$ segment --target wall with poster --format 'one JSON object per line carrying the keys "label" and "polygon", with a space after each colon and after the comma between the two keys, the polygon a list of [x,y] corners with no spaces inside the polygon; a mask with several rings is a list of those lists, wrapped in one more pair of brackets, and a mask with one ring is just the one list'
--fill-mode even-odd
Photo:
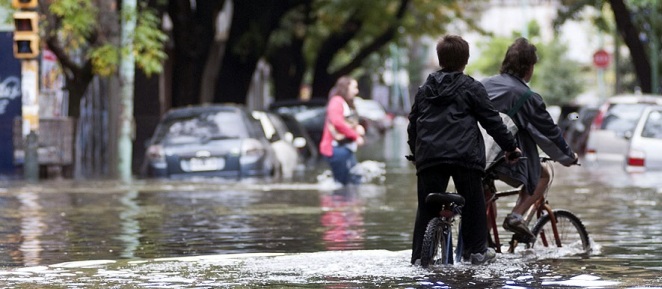
{"label": "wall with poster", "polygon": [[57,58],[54,53],[46,48],[42,48],[41,65],[40,69],[41,75],[39,102],[39,118],[53,118],[66,117],[68,112],[68,96],[63,89],[65,83],[65,79]]}
{"label": "wall with poster", "polygon": [[0,31],[0,177],[13,176],[17,174],[17,168],[14,163],[13,128],[14,118],[20,118],[22,114],[21,108],[22,102],[21,95],[21,62],[13,56],[13,32],[5,31]]}

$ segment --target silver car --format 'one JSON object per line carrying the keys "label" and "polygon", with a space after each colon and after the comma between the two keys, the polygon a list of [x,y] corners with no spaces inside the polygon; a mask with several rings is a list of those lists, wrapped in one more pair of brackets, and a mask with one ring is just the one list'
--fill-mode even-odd
{"label": "silver car", "polygon": [[633,131],[626,133],[626,137],[629,141],[628,151],[625,166],[626,171],[631,172],[641,172],[651,170],[662,170],[662,106],[651,106],[645,108]]}
{"label": "silver car", "polygon": [[597,115],[592,123],[586,146],[585,159],[586,162],[610,162],[621,163],[625,160],[625,156],[627,152],[628,141],[625,137],[628,132],[632,132],[644,109],[649,106],[654,105],[662,105],[662,96],[646,95],[620,95],[609,98],[600,108]]}

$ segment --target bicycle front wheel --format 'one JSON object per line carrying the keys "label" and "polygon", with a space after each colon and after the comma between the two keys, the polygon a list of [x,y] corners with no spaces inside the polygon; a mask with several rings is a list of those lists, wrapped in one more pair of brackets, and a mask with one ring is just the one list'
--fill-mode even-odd
{"label": "bicycle front wheel", "polygon": [[573,253],[572,249],[576,249],[575,253],[579,254],[588,253],[590,250],[590,244],[587,230],[579,218],[571,212],[564,210],[554,210],[554,215],[557,223],[558,239],[554,235],[551,218],[548,214],[543,215],[536,223],[532,231],[536,238],[533,248],[559,248],[557,247],[567,248],[569,253]]}
{"label": "bicycle front wheel", "polygon": [[423,244],[421,255],[421,266],[426,269],[429,265],[440,264],[453,264],[452,253],[452,240],[450,226],[446,225],[441,218],[436,217],[429,222],[424,235]]}

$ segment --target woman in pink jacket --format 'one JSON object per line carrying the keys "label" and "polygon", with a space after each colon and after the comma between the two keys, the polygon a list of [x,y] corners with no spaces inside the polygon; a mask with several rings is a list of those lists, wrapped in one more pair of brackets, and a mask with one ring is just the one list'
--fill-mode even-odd
{"label": "woman in pink jacket", "polygon": [[320,145],[320,151],[330,165],[335,181],[343,185],[360,183],[361,175],[351,174],[351,169],[358,163],[355,154],[358,146],[362,146],[364,142],[363,136],[365,132],[364,128],[358,124],[358,116],[355,110],[353,100],[358,93],[358,85],[356,80],[348,76],[344,76],[339,78],[331,91],[330,98],[327,105],[326,124],[324,128]]}

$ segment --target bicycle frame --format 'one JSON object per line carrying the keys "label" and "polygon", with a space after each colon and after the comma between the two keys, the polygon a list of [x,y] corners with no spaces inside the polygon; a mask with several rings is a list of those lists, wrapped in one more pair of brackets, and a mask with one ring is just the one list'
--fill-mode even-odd
{"label": "bicycle frame", "polygon": [[[493,244],[489,244],[496,252],[501,253],[501,245],[497,224],[497,208],[496,201],[500,198],[520,194],[520,188],[501,191],[497,191],[494,181],[498,179],[494,173],[488,173],[486,177],[483,181],[483,187],[486,204],[486,215],[488,226],[488,230],[492,238],[490,239]],[[545,191],[542,197],[531,206],[524,217],[527,223],[530,223],[535,213],[536,218],[540,218],[544,214],[550,215],[551,225],[557,247],[561,247],[561,244],[555,216],[552,209],[547,200],[547,191]],[[519,242],[513,237],[509,243],[508,253],[513,253]],[[547,190],[550,188],[554,178],[554,171],[553,166],[549,166],[550,170],[550,178]],[[545,246],[548,246],[546,238],[542,238]],[[545,162],[550,159],[542,158],[541,161]],[[544,237],[544,232],[541,232],[542,236]]]}

